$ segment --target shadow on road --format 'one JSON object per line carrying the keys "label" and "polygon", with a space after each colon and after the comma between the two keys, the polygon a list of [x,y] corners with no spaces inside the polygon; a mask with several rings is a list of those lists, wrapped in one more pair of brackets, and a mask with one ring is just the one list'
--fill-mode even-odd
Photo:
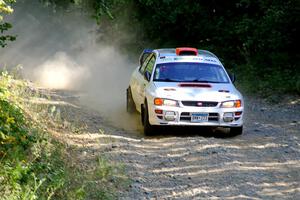
{"label": "shadow on road", "polygon": [[229,133],[229,129],[223,128],[200,127],[193,127],[186,126],[178,127],[162,126],[164,127],[159,127],[159,128],[156,133],[151,136],[146,137],[149,138],[155,138],[174,137],[193,137],[200,136],[208,138],[210,137],[227,139],[228,138],[232,138],[232,137]]}

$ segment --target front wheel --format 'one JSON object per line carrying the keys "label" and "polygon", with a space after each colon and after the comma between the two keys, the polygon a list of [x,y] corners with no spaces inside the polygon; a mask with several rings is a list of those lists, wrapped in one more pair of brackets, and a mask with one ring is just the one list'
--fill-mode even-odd
{"label": "front wheel", "polygon": [[144,134],[148,136],[154,135],[155,127],[149,123],[149,115],[147,103],[146,101],[145,104],[143,107],[143,111],[141,113],[142,117],[142,121],[144,129]]}
{"label": "front wheel", "polygon": [[230,130],[230,135],[233,136],[241,135],[243,131],[243,126],[239,127],[231,127]]}

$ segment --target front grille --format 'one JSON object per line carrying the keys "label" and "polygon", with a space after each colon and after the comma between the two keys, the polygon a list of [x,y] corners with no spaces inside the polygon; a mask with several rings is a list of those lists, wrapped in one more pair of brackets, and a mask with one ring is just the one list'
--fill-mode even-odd
{"label": "front grille", "polygon": [[218,104],[218,102],[202,101],[182,101],[182,103],[184,106],[188,106],[201,107],[216,107]]}
{"label": "front grille", "polygon": [[[191,113],[187,112],[183,112],[182,114],[181,112],[180,121],[187,122],[191,122]],[[215,122],[219,121],[219,114],[217,113],[209,113],[208,120],[208,122]]]}

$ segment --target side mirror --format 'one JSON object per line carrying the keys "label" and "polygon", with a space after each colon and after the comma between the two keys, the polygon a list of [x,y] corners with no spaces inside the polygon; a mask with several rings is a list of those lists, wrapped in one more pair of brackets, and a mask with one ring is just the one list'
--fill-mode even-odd
{"label": "side mirror", "polygon": [[229,73],[229,76],[233,84],[236,80],[236,78],[235,74],[233,74]]}
{"label": "side mirror", "polygon": [[148,81],[150,81],[151,76],[150,72],[146,71],[144,74],[144,78]]}

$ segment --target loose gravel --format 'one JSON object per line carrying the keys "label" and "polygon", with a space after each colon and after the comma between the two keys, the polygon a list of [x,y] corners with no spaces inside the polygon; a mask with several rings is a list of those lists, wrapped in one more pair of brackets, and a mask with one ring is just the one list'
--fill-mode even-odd
{"label": "loose gravel", "polygon": [[[65,108],[66,116],[74,116],[70,120],[79,121],[85,124],[88,131],[80,133],[73,133],[63,136],[69,144],[78,150],[78,161],[85,165],[91,165],[95,156],[104,156],[113,162],[124,163],[127,173],[131,180],[129,187],[121,190],[119,195],[119,199],[261,199],[300,199],[300,102],[299,97],[280,104],[272,105],[258,98],[246,98],[246,104],[244,134],[234,137],[224,137],[224,131],[211,132],[204,129],[184,128],[164,130],[154,137],[146,137],[140,133],[140,128],[130,131],[114,127],[103,119],[100,113],[82,106]],[[60,92],[62,101],[65,94]],[[67,99],[68,102],[77,102]],[[137,116],[131,119],[136,120]]]}

